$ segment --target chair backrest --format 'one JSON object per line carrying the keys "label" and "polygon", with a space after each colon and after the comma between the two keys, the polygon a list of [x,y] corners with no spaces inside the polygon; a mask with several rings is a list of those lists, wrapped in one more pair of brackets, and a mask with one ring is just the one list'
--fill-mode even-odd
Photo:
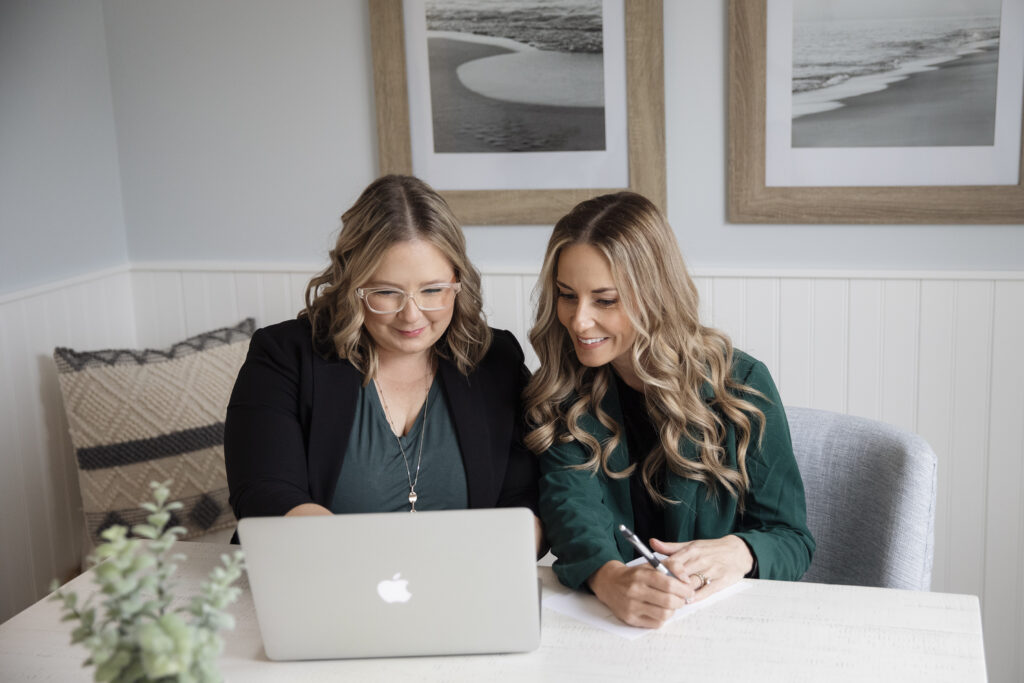
{"label": "chair backrest", "polygon": [[927,442],[916,434],[878,421],[821,410],[791,407],[786,409],[795,453],[805,487],[808,523],[817,545],[810,569],[803,577],[803,581],[921,590],[930,590],[934,545],[934,524],[937,478],[937,457]]}

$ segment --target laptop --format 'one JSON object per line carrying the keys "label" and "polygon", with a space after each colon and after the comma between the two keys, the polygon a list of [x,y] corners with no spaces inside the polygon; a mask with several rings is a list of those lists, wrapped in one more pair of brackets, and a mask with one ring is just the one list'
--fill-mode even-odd
{"label": "laptop", "polygon": [[242,519],[238,527],[259,627],[267,656],[273,660],[323,659],[518,652],[537,649],[540,637],[539,593],[532,512],[524,507],[491,509]]}

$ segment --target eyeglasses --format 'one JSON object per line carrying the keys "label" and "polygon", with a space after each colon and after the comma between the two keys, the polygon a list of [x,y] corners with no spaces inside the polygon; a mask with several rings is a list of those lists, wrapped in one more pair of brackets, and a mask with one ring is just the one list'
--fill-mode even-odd
{"label": "eyeglasses", "polygon": [[452,305],[455,296],[461,289],[461,282],[454,283],[438,283],[425,286],[414,293],[391,287],[377,287],[357,288],[356,293],[365,303],[371,312],[382,314],[389,314],[402,312],[410,299],[413,300],[418,309],[423,312],[443,310]]}

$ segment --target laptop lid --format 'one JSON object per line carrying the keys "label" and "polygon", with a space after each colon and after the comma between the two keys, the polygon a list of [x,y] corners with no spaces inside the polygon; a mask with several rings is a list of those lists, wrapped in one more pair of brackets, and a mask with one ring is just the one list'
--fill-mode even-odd
{"label": "laptop lid", "polygon": [[244,518],[237,526],[266,656],[278,660],[517,652],[537,649],[540,636],[539,593],[532,512],[525,508],[492,509],[299,517]]}

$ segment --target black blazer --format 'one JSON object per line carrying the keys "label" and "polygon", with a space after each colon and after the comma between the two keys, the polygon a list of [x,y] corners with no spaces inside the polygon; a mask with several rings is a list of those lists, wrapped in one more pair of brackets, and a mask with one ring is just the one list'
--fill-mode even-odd
{"label": "black blazer", "polygon": [[[332,348],[313,348],[310,322],[305,318],[287,321],[258,330],[252,338],[248,355],[239,373],[227,409],[224,449],[231,505],[237,517],[280,516],[303,502],[330,506],[352,428],[356,400],[363,375],[346,360],[340,359]],[[453,363],[439,359],[438,376],[453,418],[467,478],[469,508],[525,506],[537,511],[538,460],[521,445],[522,419],[521,392],[529,376],[519,342],[507,331],[494,329],[494,340],[486,356],[468,376],[462,375]]]}

